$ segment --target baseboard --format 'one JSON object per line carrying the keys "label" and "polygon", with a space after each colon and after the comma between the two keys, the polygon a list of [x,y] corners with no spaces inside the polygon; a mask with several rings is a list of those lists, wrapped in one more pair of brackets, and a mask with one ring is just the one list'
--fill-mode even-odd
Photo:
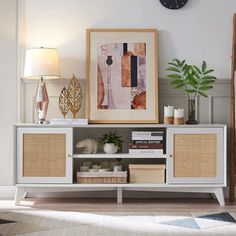
{"label": "baseboard", "polygon": [[14,199],[16,188],[16,186],[0,186],[0,199]]}

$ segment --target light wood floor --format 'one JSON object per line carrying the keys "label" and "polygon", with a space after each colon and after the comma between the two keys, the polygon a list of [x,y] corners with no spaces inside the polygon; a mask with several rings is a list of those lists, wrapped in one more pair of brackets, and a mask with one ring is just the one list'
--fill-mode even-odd
{"label": "light wood floor", "polygon": [[[34,209],[41,209],[56,210],[67,211],[90,212],[218,212],[227,211],[236,213],[236,203],[230,203],[226,201],[226,207],[221,207],[215,199],[124,199],[123,204],[117,204],[115,199],[89,199],[67,198],[28,198],[21,202],[21,207],[30,207]],[[13,203],[11,202],[9,209],[13,207]],[[6,209],[8,207],[5,205]]]}
{"label": "light wood floor", "polygon": [[199,229],[179,226],[174,226],[163,224],[162,222],[173,220],[178,220],[186,218],[191,219],[198,216],[207,215],[211,213],[228,212],[236,219],[236,204],[229,203],[224,207],[220,207],[215,199],[183,199],[179,198],[175,199],[124,199],[124,204],[117,204],[115,199],[105,199],[100,198],[96,199],[68,198],[42,198],[28,198],[21,202],[21,206],[14,207],[14,200],[0,200],[0,219],[17,221],[13,224],[0,224],[0,235],[18,236],[22,235],[49,236],[55,235],[60,236],[70,235],[91,236],[103,235],[104,236],[151,236],[162,235],[168,236],[201,235],[210,236],[221,235],[223,236],[236,235],[236,223],[220,222],[215,223],[198,220],[201,224]]}

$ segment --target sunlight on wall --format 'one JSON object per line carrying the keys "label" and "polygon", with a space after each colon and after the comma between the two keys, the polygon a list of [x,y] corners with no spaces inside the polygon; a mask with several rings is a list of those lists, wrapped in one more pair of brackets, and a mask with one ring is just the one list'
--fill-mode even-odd
{"label": "sunlight on wall", "polygon": [[[236,1],[230,1],[214,0],[214,5],[212,5],[212,0],[189,1],[184,8],[176,11],[166,9],[156,0],[151,0],[147,1],[143,0],[101,0],[97,1],[87,0],[25,0],[25,41],[27,47],[41,46],[58,48],[61,56],[62,64],[62,76],[70,78],[73,72],[80,77],[85,79],[86,41],[86,28],[157,28],[159,32],[158,40],[159,56],[159,75],[162,79],[166,74],[165,70],[168,61],[174,58],[185,58],[190,62],[199,65],[204,58],[208,62],[210,67],[216,68],[216,76],[222,78],[230,78],[231,30],[232,16],[236,9]],[[211,13],[209,18],[209,8]]]}

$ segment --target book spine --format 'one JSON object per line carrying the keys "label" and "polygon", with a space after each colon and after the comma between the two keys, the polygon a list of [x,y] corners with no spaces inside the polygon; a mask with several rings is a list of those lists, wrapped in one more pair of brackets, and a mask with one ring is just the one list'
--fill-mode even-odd
{"label": "book spine", "polygon": [[163,149],[129,149],[129,154],[156,154],[163,155]]}
{"label": "book spine", "polygon": [[162,132],[145,131],[132,131],[132,140],[163,140],[163,138],[164,132],[160,131]]}
{"label": "book spine", "polygon": [[132,131],[132,135],[144,136],[148,135],[153,136],[163,136],[164,132],[162,131],[157,132],[159,131]]}
{"label": "book spine", "polygon": [[132,140],[163,140],[163,136],[147,136],[149,135],[145,136],[133,136],[132,134]]}
{"label": "book spine", "polygon": [[133,143],[129,144],[129,148],[132,149],[163,149],[163,144],[131,144]]}
{"label": "book spine", "polygon": [[136,145],[139,144],[143,144],[141,145],[146,144],[162,144],[163,142],[163,140],[132,140],[132,144]]}

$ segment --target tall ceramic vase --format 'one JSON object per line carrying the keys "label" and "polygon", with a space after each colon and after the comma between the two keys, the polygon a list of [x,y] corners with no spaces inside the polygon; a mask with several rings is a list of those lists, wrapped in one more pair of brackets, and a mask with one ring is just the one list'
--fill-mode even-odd
{"label": "tall ceramic vase", "polygon": [[196,119],[196,99],[192,98],[189,98],[188,101],[188,121],[187,119],[186,124],[196,124],[198,123]]}

